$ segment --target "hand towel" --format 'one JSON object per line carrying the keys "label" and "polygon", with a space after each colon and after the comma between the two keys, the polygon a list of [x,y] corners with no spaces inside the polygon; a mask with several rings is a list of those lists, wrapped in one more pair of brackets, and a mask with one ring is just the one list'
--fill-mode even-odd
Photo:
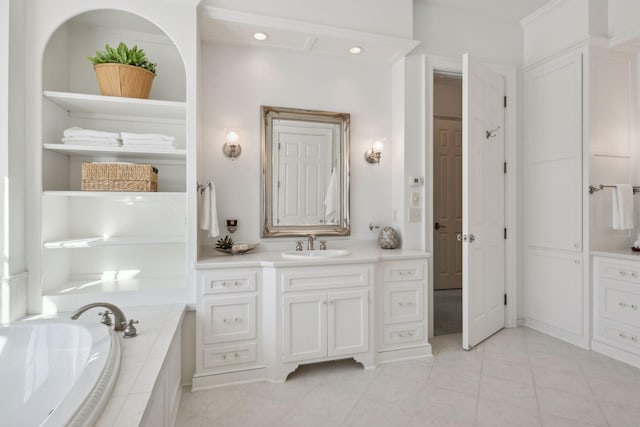
{"label": "hand towel", "polygon": [[211,237],[219,236],[220,232],[219,231],[217,214],[216,199],[215,186],[213,183],[209,183],[202,192],[200,207],[200,228],[204,230],[208,230],[208,235]]}
{"label": "hand towel", "polygon": [[337,220],[337,209],[338,203],[337,199],[338,195],[338,191],[337,174],[335,168],[333,168],[331,174],[327,188],[324,202],[325,208],[325,223],[335,223]]}
{"label": "hand towel", "polygon": [[171,142],[175,141],[175,137],[161,134],[144,134],[132,133],[122,132],[120,137],[124,140],[154,140],[167,141]]}
{"label": "hand towel", "polygon": [[97,130],[85,129],[78,127],[74,127],[66,129],[63,133],[65,137],[86,137],[109,138],[120,138],[120,134],[118,133],[98,131]]}
{"label": "hand towel", "polygon": [[173,142],[169,141],[158,140],[144,139],[138,139],[134,140],[124,139],[123,141],[123,145],[127,146],[131,145],[135,145],[162,146],[173,146],[174,144]]}
{"label": "hand towel", "polygon": [[633,195],[633,187],[629,184],[616,184],[613,192],[612,193],[612,228],[616,230],[625,230],[634,228]]}

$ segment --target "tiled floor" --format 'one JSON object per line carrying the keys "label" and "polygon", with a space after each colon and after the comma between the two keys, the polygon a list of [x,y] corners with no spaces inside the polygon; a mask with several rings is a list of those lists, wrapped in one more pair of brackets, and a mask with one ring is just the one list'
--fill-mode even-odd
{"label": "tiled floor", "polygon": [[301,367],[283,384],[260,383],[228,387],[193,393],[185,387],[176,426],[195,426],[227,427],[274,426],[367,426],[499,426],[512,427],[545,426],[559,427],[584,426],[640,427],[640,370],[589,351],[583,350],[530,329],[505,329],[471,352],[460,351],[460,334],[435,337],[432,342],[435,358],[385,364],[372,371],[366,371],[350,360]]}

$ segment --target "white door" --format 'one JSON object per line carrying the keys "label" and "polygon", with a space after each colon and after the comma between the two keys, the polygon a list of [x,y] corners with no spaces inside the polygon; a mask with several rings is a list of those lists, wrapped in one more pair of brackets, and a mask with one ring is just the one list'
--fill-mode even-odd
{"label": "white door", "polygon": [[462,123],[460,119],[446,118],[434,118],[434,285],[434,289],[460,289],[462,284],[462,255],[461,244],[455,237],[462,232]]}
{"label": "white door", "polygon": [[369,321],[368,306],[368,289],[361,289],[357,290],[328,292],[328,356],[334,356],[351,354],[366,352],[368,349],[368,325]]}
{"label": "white door", "polygon": [[282,361],[287,362],[314,359],[326,357],[327,353],[327,293],[306,293],[295,295],[287,295],[283,297],[283,352]]}
{"label": "white door", "polygon": [[463,348],[468,350],[504,327],[505,248],[504,233],[504,127],[505,91],[503,77],[491,71],[465,54],[463,58],[463,231],[462,235],[463,245]]}

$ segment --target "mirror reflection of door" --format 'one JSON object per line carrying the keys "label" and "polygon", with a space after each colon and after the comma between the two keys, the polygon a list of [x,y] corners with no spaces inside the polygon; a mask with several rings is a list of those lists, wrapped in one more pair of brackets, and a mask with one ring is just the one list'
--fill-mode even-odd
{"label": "mirror reflection of door", "polygon": [[337,200],[329,200],[337,197],[337,188],[331,189],[331,185],[338,186],[332,178],[334,142],[338,131],[335,124],[300,122],[280,120],[273,126],[273,139],[274,167],[273,186],[275,199],[273,217],[276,225],[306,225],[331,222],[335,222],[335,215],[331,215],[332,207],[334,214]]}
{"label": "mirror reflection of door", "polygon": [[433,157],[434,194],[433,204],[434,220],[433,227],[434,261],[434,336],[462,332],[462,244],[457,239],[457,235],[462,233],[462,76],[458,74],[444,73],[435,73],[434,78]]}

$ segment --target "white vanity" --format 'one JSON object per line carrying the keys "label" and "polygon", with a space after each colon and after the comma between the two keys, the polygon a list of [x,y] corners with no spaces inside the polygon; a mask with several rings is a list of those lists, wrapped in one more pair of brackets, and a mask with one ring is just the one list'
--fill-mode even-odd
{"label": "white vanity", "polygon": [[640,256],[629,251],[621,252],[593,252],[593,289],[594,303],[592,349],[640,368]]}
{"label": "white vanity", "polygon": [[355,250],[348,256],[296,260],[283,257],[281,252],[262,252],[238,256],[217,256],[200,260],[196,266],[198,277],[196,339],[196,370],[193,381],[193,390],[240,382],[263,380],[281,382],[301,364],[348,358],[353,358],[369,370],[379,363],[402,359],[431,356],[431,347],[428,341],[427,305],[427,253],[407,250],[367,249]]}

